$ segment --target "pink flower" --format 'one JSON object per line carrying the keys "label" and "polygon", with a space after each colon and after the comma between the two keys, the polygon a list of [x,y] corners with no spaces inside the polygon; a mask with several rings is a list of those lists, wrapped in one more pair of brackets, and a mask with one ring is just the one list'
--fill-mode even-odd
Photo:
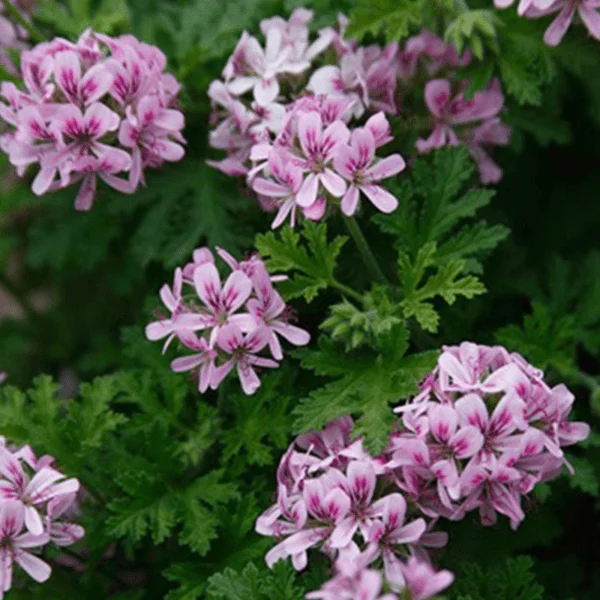
{"label": "pink flower", "polygon": [[278,337],[279,335],[296,346],[304,346],[310,342],[310,335],[305,331],[289,323],[284,315],[287,307],[282,298],[274,289],[266,269],[262,268],[257,275],[254,282],[257,298],[249,300],[247,305],[250,313],[256,320],[257,325],[266,327],[269,332],[269,338],[268,345],[275,360],[280,360],[284,357]]}
{"label": "pink flower", "polygon": [[427,528],[424,519],[416,519],[409,524],[405,524],[406,510],[406,501],[400,493],[393,493],[378,501],[378,506],[382,506],[381,518],[373,522],[368,535],[368,541],[372,544],[376,545],[383,556],[385,575],[386,579],[391,585],[394,591],[398,591],[404,587],[405,583],[403,572],[403,565],[395,550],[400,544],[412,544],[417,543]]}
{"label": "pink flower", "polygon": [[22,503],[14,500],[8,500],[0,503],[0,598],[4,597],[4,593],[12,588],[13,562],[17,563],[31,578],[40,583],[45,582],[50,577],[51,569],[49,565],[36,556],[27,551],[32,548],[41,547],[48,543],[49,537],[47,533],[36,535],[29,532],[22,533],[25,516],[25,510]]}
{"label": "pink flower", "polygon": [[300,113],[298,117],[298,138],[302,151],[302,157],[296,162],[304,171],[308,172],[296,197],[296,201],[299,206],[306,208],[311,206],[316,202],[321,184],[333,197],[342,197],[346,191],[346,185],[343,179],[331,169],[331,164],[341,144],[346,144],[351,134],[343,122],[337,121],[328,126],[324,131],[320,113],[314,111],[307,113]]}
{"label": "pink flower", "polygon": [[460,93],[453,97],[450,80],[437,79],[428,82],[425,88],[425,102],[435,121],[434,129],[427,139],[419,139],[416,143],[417,150],[422,154],[447,145],[454,146],[466,144],[478,165],[482,181],[486,183],[496,183],[502,177],[502,172],[491,160],[485,149],[496,145],[507,146],[510,135],[510,128],[500,122],[498,117],[503,107],[503,97],[498,80],[494,81],[487,90],[477,92],[469,101]]}
{"label": "pink flower", "polygon": [[420,561],[415,557],[410,557],[406,565],[402,565],[402,570],[406,583],[406,587],[410,592],[412,600],[425,600],[434,596],[448,587],[452,584],[454,577],[452,573],[446,570],[435,572],[427,562]]}
{"label": "pink flower", "polygon": [[149,164],[160,165],[163,161],[176,162],[182,159],[185,153],[183,146],[184,140],[180,133],[184,126],[184,115],[179,111],[162,107],[157,97],[146,96],[139,102],[136,115],[128,111],[127,119],[122,122],[119,132],[119,140],[123,147],[133,149],[133,163],[131,175],[131,184],[134,190],[143,178],[143,167]]}
{"label": "pink flower", "polygon": [[214,369],[213,384],[216,388],[231,371],[235,367],[244,392],[249,395],[253,395],[260,386],[260,381],[254,367],[268,368],[275,368],[279,365],[276,361],[261,357],[256,355],[267,345],[269,338],[269,333],[266,327],[260,327],[244,336],[241,330],[237,325],[231,323],[220,328],[217,342],[220,348],[232,357],[224,363]]}
{"label": "pink flower", "polygon": [[362,192],[377,209],[385,213],[389,213],[395,210],[398,205],[397,199],[380,185],[381,180],[394,176],[403,171],[406,165],[400,154],[394,154],[375,162],[375,139],[371,131],[367,128],[359,128],[352,132],[350,146],[342,145],[337,149],[334,161],[336,171],[349,181],[350,185],[342,200],[341,208],[343,213],[348,216],[352,216],[356,211],[360,192]]}
{"label": "pink flower", "polygon": [[50,541],[57,546],[62,547],[71,545],[83,538],[85,534],[85,530],[76,523],[61,521],[61,517],[68,516],[73,516],[74,510],[73,508],[76,502],[76,494],[65,494],[54,498],[48,503],[47,512],[47,523],[46,527],[50,537]]}
{"label": "pink flower", "polygon": [[186,315],[187,311],[182,301],[182,297],[183,275],[181,269],[177,268],[175,272],[172,290],[166,283],[160,290],[160,296],[165,306],[171,313],[171,318],[164,318],[149,324],[145,330],[146,336],[149,340],[154,341],[167,338],[163,348],[163,353],[166,351],[170,344],[177,335],[186,332],[204,328],[204,322],[195,315]]}
{"label": "pink flower", "polygon": [[278,228],[289,215],[291,225],[295,226],[295,216],[298,205],[296,199],[304,180],[302,168],[293,164],[292,160],[281,150],[275,149],[269,153],[268,168],[275,180],[258,177],[253,180],[252,187],[257,193],[276,200],[278,207],[278,211],[271,228]]}
{"label": "pink flower", "polygon": [[[254,394],[261,384],[254,367],[275,368],[284,357],[279,336],[296,345],[305,345],[311,340],[307,332],[290,324],[288,309],[272,284],[287,278],[279,275],[270,276],[262,260],[255,254],[240,262],[223,249],[216,247],[217,253],[232,271],[223,284],[212,252],[207,248],[197,248],[193,254],[193,262],[176,269],[173,286],[165,284],[160,291],[161,300],[171,314],[146,326],[146,337],[152,341],[166,338],[163,353],[175,338],[184,346],[192,350],[193,354],[176,358],[171,363],[171,368],[176,372],[192,371],[198,375],[198,388],[201,393],[217,388],[228,374],[235,368],[245,393]],[[277,361],[258,355],[268,346]]]}
{"label": "pink flower", "polygon": [[77,183],[83,183],[74,206],[79,210],[89,210],[93,204],[98,178],[121,193],[133,193],[144,179],[144,169],[160,167],[164,161],[179,160],[184,154],[182,131],[184,124],[183,113],[172,108],[180,86],[173,77],[163,73],[166,63],[165,57],[158,49],[139,42],[131,36],[113,38],[86,30],[75,44],[59,38],[38,45],[22,55],[20,74],[27,90],[21,91],[11,84],[2,84],[2,98],[8,103],[0,102],[0,117],[8,126],[8,131],[0,137],[0,148],[7,153],[21,176],[29,165],[40,165],[31,189],[38,195]]}
{"label": "pink flower", "polygon": [[39,508],[53,498],[76,492],[79,488],[79,483],[77,479],[66,479],[65,475],[50,467],[43,467],[31,478],[26,474],[18,459],[6,448],[0,447],[0,472],[3,478],[0,482],[0,497],[5,500],[19,500],[24,506],[24,518],[27,529],[34,535],[40,535],[45,531]]}
{"label": "pink flower", "polygon": [[208,262],[198,267],[194,272],[194,285],[198,296],[205,306],[198,318],[199,328],[212,328],[210,340],[210,348],[214,345],[219,335],[221,328],[227,324],[235,324],[243,330],[248,332],[254,325],[253,320],[249,314],[234,314],[248,299],[252,291],[252,284],[249,278],[241,271],[235,271],[230,274],[222,288],[220,276],[214,264]]}
{"label": "pink flower", "polygon": [[113,82],[113,76],[109,69],[103,64],[98,64],[93,66],[83,74],[80,59],[77,53],[73,51],[58,52],[54,60],[54,73],[56,84],[63,93],[68,101],[77,106],[84,105],[89,105],[99,100],[109,91]]}
{"label": "pink flower", "polygon": [[171,362],[171,366],[172,370],[178,373],[198,369],[199,375],[199,385],[198,389],[202,393],[206,392],[209,387],[212,384],[215,370],[215,360],[217,357],[217,353],[214,349],[210,347],[208,341],[204,338],[199,338],[191,332],[180,332],[178,336],[181,342],[196,353],[195,354],[177,358]]}

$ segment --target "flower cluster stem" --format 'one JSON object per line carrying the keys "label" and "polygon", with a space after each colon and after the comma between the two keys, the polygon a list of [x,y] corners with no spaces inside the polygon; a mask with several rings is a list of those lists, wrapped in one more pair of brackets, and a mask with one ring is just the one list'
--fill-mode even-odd
{"label": "flower cluster stem", "polygon": [[355,243],[364,263],[377,281],[389,286],[391,285],[370,248],[365,236],[356,220],[352,216],[344,219],[348,230]]}

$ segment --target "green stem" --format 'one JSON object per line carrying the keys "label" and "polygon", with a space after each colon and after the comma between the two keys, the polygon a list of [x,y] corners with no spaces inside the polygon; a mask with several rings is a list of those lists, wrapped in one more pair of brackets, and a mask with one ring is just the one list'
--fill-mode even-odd
{"label": "green stem", "polygon": [[41,42],[45,40],[45,37],[38,31],[36,27],[25,18],[12,3],[10,0],[0,0],[5,7],[7,12],[11,15],[15,22],[19,24],[24,29],[27,31],[31,39],[35,42]]}
{"label": "green stem", "polygon": [[374,255],[371,250],[367,241],[363,233],[354,217],[349,217],[344,219],[348,230],[354,241],[365,264],[376,280],[386,285],[390,285]]}
{"label": "green stem", "polygon": [[362,302],[362,296],[357,292],[351,288],[341,283],[334,279],[330,283],[330,285],[339,291],[343,294],[348,296],[358,301],[358,302]]}

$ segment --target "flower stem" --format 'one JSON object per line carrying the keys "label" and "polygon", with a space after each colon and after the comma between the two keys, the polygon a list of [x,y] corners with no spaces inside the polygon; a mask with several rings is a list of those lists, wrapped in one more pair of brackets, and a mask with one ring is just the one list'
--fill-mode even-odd
{"label": "flower stem", "polygon": [[376,280],[384,284],[389,286],[390,284],[371,250],[367,241],[363,233],[356,220],[352,216],[344,219],[348,230],[354,241],[365,264]]}
{"label": "flower stem", "polygon": [[357,292],[351,288],[341,283],[334,279],[330,283],[330,285],[339,291],[343,294],[352,298],[358,301],[358,302],[362,302],[362,296]]}
{"label": "flower stem", "polygon": [[6,10],[12,17],[14,21],[27,31],[29,35],[34,42],[40,42],[45,40],[45,38],[34,25],[25,18],[12,3],[11,0],[0,0],[1,3],[5,6]]}
{"label": "flower stem", "polygon": [[39,316],[38,312],[34,308],[29,301],[25,293],[24,293],[10,280],[2,273],[0,273],[0,288],[2,288],[17,301],[17,302],[23,310],[26,315],[33,320],[37,320]]}

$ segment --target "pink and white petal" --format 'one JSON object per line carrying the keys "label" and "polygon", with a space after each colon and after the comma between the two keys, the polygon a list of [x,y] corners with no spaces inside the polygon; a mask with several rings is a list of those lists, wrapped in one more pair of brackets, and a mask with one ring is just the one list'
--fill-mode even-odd
{"label": "pink and white petal", "polygon": [[295,570],[298,571],[304,570],[306,568],[308,561],[308,557],[306,552],[300,552],[292,555],[292,564]]}
{"label": "pink and white petal", "polygon": [[79,88],[81,100],[87,105],[101,99],[110,89],[113,83],[114,76],[110,69],[104,64],[99,64],[91,67],[83,77],[80,83]]}
{"label": "pink and white petal", "polygon": [[440,369],[445,375],[451,377],[453,385],[458,385],[466,386],[471,385],[471,378],[469,374],[458,359],[450,352],[447,351],[442,353],[438,361],[438,365]]}
{"label": "pink and white petal", "polygon": [[464,396],[455,403],[455,407],[458,414],[460,426],[465,426],[469,425],[479,429],[482,433],[487,430],[489,419],[487,408],[481,397],[476,394],[472,393]]}
{"label": "pink and white petal", "polygon": [[41,547],[48,543],[49,539],[49,534],[42,532],[42,534],[25,533],[18,536],[14,539],[14,545],[19,548],[36,548]]}
{"label": "pink and white petal", "polygon": [[370,461],[352,461],[348,467],[347,472],[347,476],[350,494],[353,501],[365,506],[371,503],[376,483],[376,476],[374,468]]}
{"label": "pink and white petal", "polygon": [[313,156],[321,151],[322,129],[322,119],[320,114],[315,111],[304,113],[299,113],[297,125],[298,131],[298,138],[304,155],[308,158]]}
{"label": "pink and white petal", "polygon": [[278,211],[276,216],[271,225],[271,229],[275,229],[282,225],[290,214],[291,210],[295,210],[295,203],[294,199],[288,199],[281,205]]}
{"label": "pink and white petal", "polygon": [[238,96],[244,94],[252,89],[262,81],[257,77],[239,77],[234,79],[227,84],[227,88],[230,93]]}
{"label": "pink and white petal", "polygon": [[4,446],[0,446],[0,473],[10,481],[18,491],[24,490],[27,484],[27,478],[19,460]]}
{"label": "pink and white petal", "polygon": [[578,7],[579,16],[586,27],[590,35],[595,39],[600,41],[600,14],[597,12],[599,7],[589,3],[581,2]]}
{"label": "pink and white petal", "polygon": [[48,168],[42,167],[36,176],[32,184],[32,190],[35,195],[40,196],[44,194],[49,190],[52,185],[56,175],[58,171],[54,168]]}
{"label": "pink and white petal", "polygon": [[71,51],[64,51],[57,54],[54,60],[54,68],[55,80],[59,88],[71,102],[79,102],[79,85],[81,78],[81,65],[78,57],[76,53]]}
{"label": "pink and white petal", "polygon": [[213,263],[207,263],[198,267],[194,272],[194,283],[196,291],[199,297],[205,305],[216,311],[220,309],[221,285],[221,280],[217,269]]}
{"label": "pink and white petal", "polygon": [[382,187],[377,185],[367,184],[360,186],[360,189],[374,206],[383,213],[388,214],[394,211],[398,206],[398,199]]}
{"label": "pink and white petal", "polygon": [[319,184],[319,176],[314,173],[309,173],[306,177],[296,197],[296,203],[303,208],[311,207],[317,199]]}
{"label": "pink and white petal", "polygon": [[154,120],[154,124],[159,127],[168,131],[181,131],[185,126],[185,121],[183,113],[181,111],[172,109],[163,109],[165,108],[159,110]]}
{"label": "pink and white petal", "polygon": [[332,533],[329,542],[333,548],[339,549],[347,547],[351,542],[358,529],[359,523],[355,516],[349,515],[341,520]]}
{"label": "pink and white petal", "polygon": [[425,87],[425,101],[431,113],[437,118],[441,118],[451,99],[451,85],[448,80],[440,79],[436,79],[427,83]]}
{"label": "pink and white petal", "polygon": [[279,94],[279,84],[276,77],[272,77],[268,79],[262,79],[254,88],[254,98],[259,105],[265,107],[274,102]]}
{"label": "pink and white petal", "polygon": [[189,355],[191,356],[180,357],[173,360],[171,364],[171,369],[175,372],[183,372],[191,370],[198,367],[204,363],[206,359],[206,355],[204,354]]}
{"label": "pink and white petal", "polygon": [[173,323],[169,320],[163,320],[161,321],[153,322],[146,326],[145,331],[146,338],[151,341],[157,341],[165,338],[173,333]]}
{"label": "pink and white petal", "polygon": [[449,440],[449,445],[455,457],[459,459],[470,458],[480,451],[484,442],[484,437],[479,428],[467,425],[460,428]]}
{"label": "pink and white petal", "polygon": [[275,198],[284,198],[290,195],[290,189],[287,187],[270,180],[262,178],[255,178],[252,184],[253,190],[262,195]]}
{"label": "pink and white petal", "polygon": [[417,543],[425,532],[427,528],[427,525],[424,519],[419,518],[404,526],[398,528],[389,536],[389,540],[394,544],[402,544]]}
{"label": "pink and white petal", "polygon": [[97,179],[95,173],[90,173],[85,176],[81,185],[74,203],[74,206],[77,211],[85,212],[91,210],[96,194],[96,187]]}
{"label": "pink and white petal", "polygon": [[217,343],[221,349],[230,354],[243,345],[244,339],[241,330],[235,325],[230,323],[220,328],[217,339]]}
{"label": "pink and white petal", "polygon": [[356,211],[360,194],[358,189],[353,183],[348,189],[342,200],[341,205],[341,209],[344,215],[351,217]]}
{"label": "pink and white petal", "polygon": [[340,120],[336,120],[326,128],[323,134],[322,141],[322,146],[324,158],[326,162],[335,156],[336,149],[341,145],[347,144],[351,136],[350,131],[345,123]]}
{"label": "pink and white petal", "polygon": [[383,557],[385,578],[394,592],[398,592],[405,587],[405,580],[402,569],[402,563],[400,560],[390,548],[384,548],[383,553]]}
{"label": "pink and white petal", "polygon": [[303,213],[304,217],[310,220],[315,221],[320,221],[323,217],[325,213],[326,209],[326,201],[324,196],[319,196],[315,202],[310,206],[303,209]]}
{"label": "pink and white petal", "polygon": [[340,198],[345,194],[347,187],[346,182],[339,175],[327,167],[320,176],[320,180],[325,188],[333,197]]}
{"label": "pink and white petal", "polygon": [[344,86],[341,72],[339,67],[329,65],[316,70],[311,77],[307,86],[307,89],[317,95],[321,95],[328,96],[343,93]]}
{"label": "pink and white petal", "polygon": [[107,132],[113,132],[118,130],[121,120],[118,114],[111,110],[103,104],[96,102],[88,107],[85,113],[84,120],[86,130],[89,135],[95,138],[101,137]]}
{"label": "pink and white petal", "polygon": [[221,302],[226,311],[231,314],[243,305],[249,297],[252,292],[252,282],[246,274],[240,270],[231,273],[227,279],[221,293]]}
{"label": "pink and white petal", "polygon": [[42,583],[48,580],[51,574],[51,570],[50,566],[39,558],[26,552],[17,552],[15,555],[15,560],[24,571],[33,579],[38,583]]}
{"label": "pink and white petal", "polygon": [[433,405],[429,411],[430,431],[437,441],[446,445],[458,427],[458,416],[454,408],[448,405]]}
{"label": "pink and white petal", "polygon": [[249,364],[242,362],[238,362],[237,367],[237,371],[240,383],[245,394],[248,395],[253,395],[261,385],[260,380],[254,369]]}
{"label": "pink and white petal", "polygon": [[40,536],[44,531],[44,526],[40,515],[37,509],[33,506],[25,506],[25,525],[29,532],[30,532],[35,536]]}
{"label": "pink and white petal", "polygon": [[233,369],[235,365],[233,360],[229,360],[221,365],[215,367],[212,373],[212,376],[210,384],[211,389],[216,390],[225,378]]}
{"label": "pink and white petal", "polygon": [[406,168],[406,163],[400,154],[393,154],[379,161],[365,172],[365,174],[369,181],[374,182],[378,182],[382,180],[396,175],[401,172]]}
{"label": "pink and white petal", "polygon": [[559,45],[572,22],[577,6],[575,2],[567,2],[556,18],[547,29],[544,35],[544,40],[547,45],[553,47]]}
{"label": "pink and white petal", "polygon": [[9,500],[0,503],[0,533],[2,538],[13,538],[19,534],[20,534],[24,523],[24,506],[19,500]]}
{"label": "pink and white petal", "polygon": [[375,140],[371,131],[366,128],[358,128],[353,131],[351,135],[351,146],[354,152],[356,163],[356,168],[360,170],[364,169],[372,163],[375,157]]}
{"label": "pink and white petal", "polygon": [[228,319],[228,323],[236,326],[244,333],[248,333],[255,329],[256,325],[255,318],[251,314],[245,313],[239,313],[241,314],[230,315]]}
{"label": "pink and white petal", "polygon": [[390,531],[394,531],[403,525],[407,509],[406,501],[402,495],[398,493],[391,493],[383,499],[383,511],[382,518],[387,530]]}
{"label": "pink and white petal", "polygon": [[307,345],[310,341],[310,334],[304,330],[300,328],[281,321],[275,321],[272,325],[273,330],[295,346],[302,346]]}

